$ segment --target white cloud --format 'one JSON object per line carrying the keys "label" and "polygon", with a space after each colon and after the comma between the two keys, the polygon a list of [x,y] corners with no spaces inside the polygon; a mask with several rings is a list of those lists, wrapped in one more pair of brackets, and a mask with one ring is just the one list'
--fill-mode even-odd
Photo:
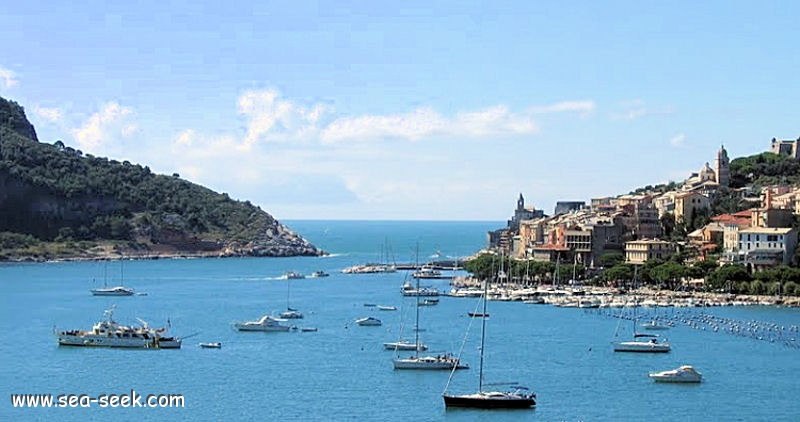
{"label": "white cloud", "polygon": [[52,123],[59,122],[63,116],[62,111],[58,108],[50,108],[46,107],[34,106],[33,111],[35,115],[44,119]]}
{"label": "white cloud", "polygon": [[573,112],[579,112],[583,117],[595,111],[595,105],[594,101],[588,100],[582,100],[580,101],[566,101],[544,106],[536,106],[529,109],[531,113],[541,114],[548,113]]}
{"label": "white cloud", "polygon": [[323,143],[333,143],[349,140],[365,140],[383,138],[399,138],[413,141],[428,137],[442,136],[447,137],[480,137],[498,135],[538,134],[539,128],[529,114],[516,114],[509,111],[507,107],[501,105],[473,112],[461,112],[451,118],[444,117],[430,108],[421,108],[405,114],[383,115],[371,115],[341,118],[334,121],[322,130],[321,139]]}
{"label": "white cloud", "polygon": [[0,66],[0,87],[9,88],[16,86],[18,83],[15,72],[14,72],[9,69],[4,68]]}
{"label": "white cloud", "polygon": [[680,148],[685,146],[685,134],[681,133],[669,139],[669,141],[670,145],[674,147]]}
{"label": "white cloud", "polygon": [[239,113],[247,118],[247,131],[242,146],[246,150],[259,141],[287,141],[307,138],[318,132],[317,125],[322,116],[330,110],[327,106],[320,104],[307,108],[286,100],[282,100],[278,91],[274,90],[264,90],[260,91],[248,91],[239,97],[237,103]]}
{"label": "white cloud", "polygon": [[122,106],[116,102],[109,102],[101,110],[95,113],[88,118],[81,127],[71,130],[73,136],[82,148],[97,152],[96,150],[102,143],[118,136],[125,137],[129,136],[137,130],[137,126],[126,121],[133,113],[133,109]]}
{"label": "white cloud", "polygon": [[631,100],[625,101],[619,104],[626,110],[612,114],[611,117],[614,120],[633,120],[647,116],[660,115],[666,115],[674,113],[674,109],[671,107],[662,107],[654,108],[646,106],[644,101],[639,99]]}

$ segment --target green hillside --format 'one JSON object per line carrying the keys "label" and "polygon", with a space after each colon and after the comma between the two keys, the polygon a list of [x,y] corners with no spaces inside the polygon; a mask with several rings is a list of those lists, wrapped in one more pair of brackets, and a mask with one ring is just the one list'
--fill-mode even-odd
{"label": "green hillside", "polygon": [[66,146],[60,141],[50,144],[38,142],[34,128],[26,119],[23,108],[14,102],[0,98],[0,258],[20,258],[31,252],[59,256],[63,255],[90,256],[111,245],[117,249],[144,255],[185,253],[229,256],[236,255],[277,256],[300,255],[319,255],[321,251],[280,224],[272,216],[248,202],[240,202],[178,177],[152,173],[149,167],[90,155]]}

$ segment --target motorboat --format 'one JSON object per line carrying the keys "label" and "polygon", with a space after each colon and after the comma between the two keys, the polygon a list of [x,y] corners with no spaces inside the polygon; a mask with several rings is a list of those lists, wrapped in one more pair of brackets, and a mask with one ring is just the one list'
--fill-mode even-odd
{"label": "motorboat", "polygon": [[101,288],[89,289],[93,296],[129,296],[134,295],[135,292],[134,289],[122,286],[116,286],[114,287],[105,287]]}
{"label": "motorboat", "polygon": [[667,330],[671,327],[669,325],[663,324],[659,322],[656,320],[651,320],[651,321],[641,324],[641,327],[647,330]]}
{"label": "motorboat", "polygon": [[378,310],[385,311],[394,311],[398,309],[394,306],[390,306],[378,305],[377,308]]}
{"label": "motorboat", "polygon": [[389,342],[383,343],[385,350],[393,350],[412,351],[416,350],[420,351],[424,351],[428,349],[427,345],[420,343],[416,343],[404,341],[399,341],[395,342]]}
{"label": "motorboat", "polygon": [[419,306],[433,306],[438,305],[439,301],[438,297],[434,299],[425,299],[419,302],[418,305]]}
{"label": "motorboat", "polygon": [[270,315],[265,315],[256,321],[251,321],[234,323],[235,328],[240,331],[251,331],[274,332],[283,332],[291,330],[291,326],[282,324],[282,323],[288,321],[285,319],[277,318]]}
{"label": "motorboat", "polygon": [[177,349],[181,347],[182,339],[165,335],[167,328],[152,328],[144,321],[140,319],[141,326],[137,327],[119,324],[113,319],[114,306],[104,311],[105,319],[95,324],[91,330],[70,330],[54,332],[59,346],[73,346],[96,347],[154,349]]}
{"label": "motorboat", "polygon": [[208,348],[217,349],[221,348],[221,344],[220,342],[206,343],[202,343],[202,342],[198,345],[202,348]]}
{"label": "motorboat", "polygon": [[304,275],[298,272],[293,271],[289,271],[284,274],[282,278],[287,279],[304,279],[305,277]]}
{"label": "motorboat", "polygon": [[301,327],[300,330],[302,332],[315,332],[319,330],[315,327]]}
{"label": "motorboat", "polygon": [[361,326],[378,326],[382,325],[382,323],[379,319],[372,317],[363,317],[365,318],[360,318],[356,320],[355,319],[355,323]]}
{"label": "motorboat", "polygon": [[651,373],[647,375],[656,382],[681,383],[700,383],[702,380],[702,374],[689,365],[683,365],[676,369]]}
{"label": "motorboat", "polygon": [[433,370],[442,370],[465,369],[470,367],[466,364],[461,362],[456,358],[448,353],[443,355],[431,356],[413,356],[405,358],[398,358],[393,360],[394,369],[410,369]]}
{"label": "motorboat", "polygon": [[665,353],[670,352],[671,348],[670,344],[666,342],[662,343],[658,341],[658,336],[654,334],[646,334],[638,333],[634,335],[634,340],[630,341],[614,342],[614,352],[629,352],[652,353]]}
{"label": "motorboat", "polygon": [[317,278],[328,277],[329,275],[329,274],[323,271],[319,270],[311,273],[310,276],[312,278]]}

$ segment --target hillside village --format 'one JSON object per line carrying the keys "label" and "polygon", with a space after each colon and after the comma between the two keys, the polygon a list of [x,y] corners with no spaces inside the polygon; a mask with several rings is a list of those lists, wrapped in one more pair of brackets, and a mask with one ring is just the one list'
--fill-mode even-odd
{"label": "hillside village", "polygon": [[[710,261],[716,265],[737,264],[752,274],[780,266],[797,264],[798,229],[793,224],[796,215],[800,215],[800,186],[776,185],[755,189],[750,186],[731,188],[730,160],[723,145],[717,152],[712,165],[706,164],[682,182],[641,189],[634,193],[610,197],[592,198],[589,204],[580,201],[558,202],[553,216],[546,216],[543,211],[525,205],[524,197],[520,194],[514,214],[505,227],[488,233],[488,249],[522,260],[571,264],[591,271],[622,262],[628,264],[645,264],[652,261],[664,262],[679,253],[683,264]],[[800,159],[800,138],[793,140],[772,139],[768,152]],[[742,212],[713,214],[711,205],[722,191],[733,196]]]}

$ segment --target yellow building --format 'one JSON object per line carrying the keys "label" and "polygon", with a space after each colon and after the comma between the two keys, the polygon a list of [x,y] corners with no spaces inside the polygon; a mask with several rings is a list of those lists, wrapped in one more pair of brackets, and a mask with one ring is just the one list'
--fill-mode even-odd
{"label": "yellow building", "polygon": [[642,264],[651,259],[666,259],[670,256],[675,253],[676,249],[674,245],[670,242],[656,239],[645,239],[625,242],[625,250],[626,262],[633,264]]}

